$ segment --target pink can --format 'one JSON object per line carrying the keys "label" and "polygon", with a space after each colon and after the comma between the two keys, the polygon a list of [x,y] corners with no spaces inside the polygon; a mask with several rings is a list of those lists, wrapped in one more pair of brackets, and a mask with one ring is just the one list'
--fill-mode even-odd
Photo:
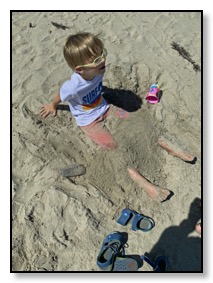
{"label": "pink can", "polygon": [[158,95],[160,91],[160,90],[157,84],[152,84],[147,94],[146,95],[146,99],[149,103],[154,104],[159,102],[159,99]]}

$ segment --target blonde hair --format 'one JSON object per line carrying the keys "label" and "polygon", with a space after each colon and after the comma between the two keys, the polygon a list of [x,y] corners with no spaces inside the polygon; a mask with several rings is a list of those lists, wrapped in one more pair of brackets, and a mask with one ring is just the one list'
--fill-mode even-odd
{"label": "blonde hair", "polygon": [[76,66],[87,64],[90,59],[91,61],[91,57],[95,59],[96,54],[98,56],[102,50],[103,50],[104,46],[103,42],[97,36],[90,33],[78,33],[74,35],[70,35],[66,40],[65,44],[63,48],[63,54],[66,61],[70,68],[74,70]]}

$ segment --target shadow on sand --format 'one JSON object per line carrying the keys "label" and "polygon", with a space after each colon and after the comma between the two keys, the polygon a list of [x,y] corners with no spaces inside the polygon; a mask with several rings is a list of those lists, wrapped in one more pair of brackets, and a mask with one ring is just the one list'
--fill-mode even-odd
{"label": "shadow on sand", "polygon": [[201,216],[201,212],[199,206],[201,202],[199,198],[195,198],[190,207],[188,215],[188,218],[183,220],[179,226],[172,226],[166,229],[162,234],[159,240],[148,254],[150,258],[154,259],[158,255],[163,255],[167,257],[169,261],[168,271],[179,271],[183,272],[186,271],[190,272],[197,271],[202,271],[202,267],[201,240],[201,236],[190,236],[189,234],[193,232],[197,223]]}
{"label": "shadow on sand", "polygon": [[107,102],[125,110],[128,112],[134,112],[141,108],[142,104],[142,99],[130,90],[118,89],[112,89],[105,86],[103,86],[103,96]]}

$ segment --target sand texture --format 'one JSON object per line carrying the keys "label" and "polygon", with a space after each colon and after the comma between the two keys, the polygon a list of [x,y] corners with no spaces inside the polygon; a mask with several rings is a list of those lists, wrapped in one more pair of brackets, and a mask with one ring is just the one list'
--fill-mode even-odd
{"label": "sand texture", "polygon": [[[105,236],[114,230],[127,233],[129,246],[126,250],[126,255],[131,255],[137,258],[146,252],[153,258],[157,255],[166,255],[169,259],[168,271],[202,271],[201,238],[195,231],[195,226],[201,219],[201,128],[201,18],[200,12],[29,12],[14,12],[12,18],[12,205],[12,271],[99,271],[96,260]],[[72,74],[63,57],[62,48],[66,37],[79,31],[98,32],[108,51],[106,72],[104,79],[104,95],[111,103],[130,111],[129,119],[117,120],[111,117],[106,121],[106,125],[120,146],[115,150],[107,151],[100,148],[87,138],[77,125],[65,102],[61,104],[56,117],[41,118],[39,113],[42,105],[50,102],[62,84]],[[127,168],[134,168],[152,183],[173,192],[172,197],[167,201],[159,203],[150,198],[129,176]],[[116,222],[122,210],[127,207],[154,219],[156,225],[150,232],[132,231],[131,224],[123,227]],[[192,164],[185,162],[180,158],[172,156],[158,144],[159,137],[164,137],[181,150],[196,157],[196,162]],[[159,103],[152,105],[147,102],[145,98],[150,85],[157,81],[162,92]],[[67,178],[60,172],[74,164],[82,164],[85,168],[85,174]],[[139,262],[139,271],[153,271],[147,263]]]}

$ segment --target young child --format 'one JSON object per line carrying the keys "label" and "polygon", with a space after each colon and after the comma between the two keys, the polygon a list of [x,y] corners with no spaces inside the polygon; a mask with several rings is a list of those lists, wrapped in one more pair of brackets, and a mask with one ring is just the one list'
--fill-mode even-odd
{"label": "young child", "polygon": [[66,81],[61,87],[60,90],[51,103],[43,106],[40,113],[43,118],[47,117],[50,114],[57,116],[57,107],[60,102],[68,101],[70,110],[75,119],[78,126],[80,126],[84,133],[97,144],[104,148],[113,149],[117,147],[117,144],[111,134],[105,126],[104,121],[109,115],[113,115],[118,118],[127,118],[129,113],[122,109],[108,104],[102,96],[102,84],[105,67],[107,52],[101,40],[95,35],[88,33],[77,33],[79,34],[69,36],[66,40],[63,50],[63,53],[66,61],[69,66],[74,72],[70,80]]}

